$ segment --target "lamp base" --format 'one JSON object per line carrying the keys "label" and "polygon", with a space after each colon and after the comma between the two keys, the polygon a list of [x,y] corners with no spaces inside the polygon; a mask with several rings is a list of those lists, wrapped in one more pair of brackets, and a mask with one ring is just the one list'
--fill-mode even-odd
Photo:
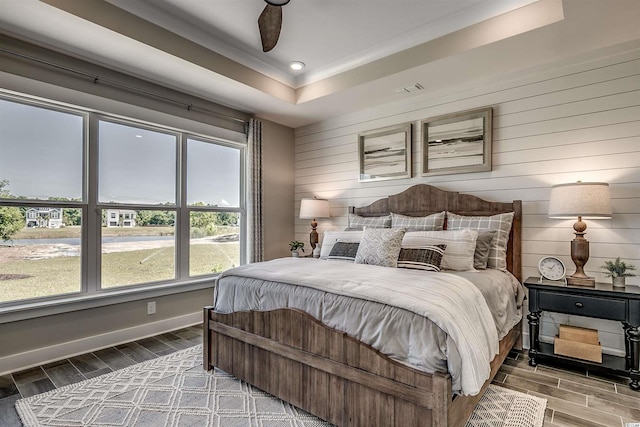
{"label": "lamp base", "polygon": [[568,286],[569,285],[576,286],[591,287],[595,287],[595,278],[591,277],[581,277],[567,276],[566,278]]}

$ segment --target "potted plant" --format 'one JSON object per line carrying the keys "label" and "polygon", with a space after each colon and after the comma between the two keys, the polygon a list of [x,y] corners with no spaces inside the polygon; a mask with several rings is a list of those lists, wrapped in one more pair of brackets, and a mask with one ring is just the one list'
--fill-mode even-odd
{"label": "potted plant", "polygon": [[290,245],[291,255],[294,257],[299,257],[299,250],[303,250],[301,251],[304,252],[304,243],[299,241],[293,241],[288,245]]}
{"label": "potted plant", "polygon": [[620,257],[616,257],[615,261],[605,261],[605,264],[601,268],[605,270],[605,277],[612,277],[613,281],[613,286],[620,287],[625,287],[625,277],[631,277],[636,275],[627,271],[635,270],[635,266],[631,265],[627,265],[624,261],[621,261]]}

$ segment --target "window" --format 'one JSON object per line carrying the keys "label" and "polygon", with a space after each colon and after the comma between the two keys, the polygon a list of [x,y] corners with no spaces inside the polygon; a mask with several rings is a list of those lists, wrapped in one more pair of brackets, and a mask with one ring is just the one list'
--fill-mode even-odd
{"label": "window", "polygon": [[187,283],[243,263],[242,246],[244,208],[242,182],[244,146],[182,131],[105,115],[7,96],[0,99],[0,306],[38,299],[64,296],[101,294],[127,288]]}

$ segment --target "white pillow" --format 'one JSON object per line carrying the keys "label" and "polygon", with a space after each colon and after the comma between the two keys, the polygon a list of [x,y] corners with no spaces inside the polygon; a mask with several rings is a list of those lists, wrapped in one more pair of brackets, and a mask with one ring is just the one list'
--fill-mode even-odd
{"label": "white pillow", "polygon": [[402,243],[402,247],[423,247],[431,245],[445,244],[446,248],[442,259],[441,266],[441,270],[468,271],[475,271],[474,266],[474,256],[478,231],[470,229],[463,229],[459,230],[429,231],[421,231],[407,232],[404,237]]}
{"label": "white pillow", "polygon": [[328,231],[324,232],[323,237],[321,245],[320,259],[327,259],[334,245],[338,241],[359,243],[361,240],[363,232],[362,230],[353,230],[351,231]]}

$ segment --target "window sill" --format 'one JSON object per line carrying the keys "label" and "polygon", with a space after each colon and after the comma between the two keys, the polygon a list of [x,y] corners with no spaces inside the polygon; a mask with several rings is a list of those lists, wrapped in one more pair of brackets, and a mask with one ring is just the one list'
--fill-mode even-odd
{"label": "window sill", "polygon": [[162,296],[193,291],[202,289],[213,288],[215,277],[209,277],[180,284],[175,283],[105,292],[89,296],[85,295],[35,302],[0,308],[0,324],[76,311]]}

